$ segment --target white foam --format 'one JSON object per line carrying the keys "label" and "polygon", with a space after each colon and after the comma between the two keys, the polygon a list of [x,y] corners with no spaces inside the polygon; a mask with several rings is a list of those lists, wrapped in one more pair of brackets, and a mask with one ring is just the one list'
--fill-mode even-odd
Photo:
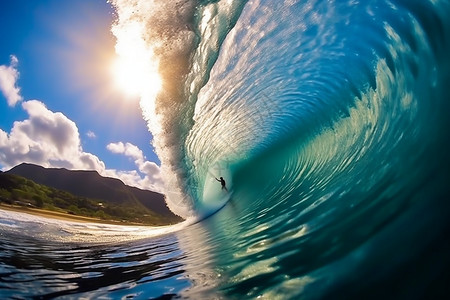
{"label": "white foam", "polygon": [[62,220],[33,215],[23,212],[8,211],[0,209],[0,222],[2,231],[17,232],[39,238],[42,238],[54,241],[69,242],[86,242],[101,243],[116,242],[140,239],[158,236],[171,233],[178,231],[195,222],[197,220],[192,218],[175,225],[165,226],[148,226],[120,225],[96,223],[90,223]]}

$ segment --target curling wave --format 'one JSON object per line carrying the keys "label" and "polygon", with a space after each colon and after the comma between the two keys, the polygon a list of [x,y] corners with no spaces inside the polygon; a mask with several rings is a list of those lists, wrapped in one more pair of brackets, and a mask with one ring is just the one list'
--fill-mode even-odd
{"label": "curling wave", "polygon": [[213,177],[224,176],[230,188],[236,191],[245,190],[264,198],[262,206],[270,206],[275,196],[291,204],[301,202],[304,209],[319,199],[327,199],[334,195],[345,200],[349,194],[353,206],[383,189],[388,195],[394,195],[427,177],[437,163],[425,162],[431,153],[443,153],[433,148],[443,137],[442,125],[446,122],[440,111],[445,108],[441,86],[448,73],[448,64],[442,66],[443,43],[449,43],[443,11],[449,11],[445,1],[414,3],[399,1],[392,3],[377,1],[355,5],[350,2],[330,3],[315,1],[304,3],[289,1],[274,3],[266,1],[191,1],[151,4],[133,1],[133,17],[123,18],[123,7],[130,7],[130,1],[115,1],[120,22],[140,21],[145,25],[145,39],[152,48],[163,79],[163,90],[155,100],[142,98],[144,114],[155,137],[155,144],[166,178],[169,207],[181,216],[204,215],[221,207],[229,198],[218,189]]}

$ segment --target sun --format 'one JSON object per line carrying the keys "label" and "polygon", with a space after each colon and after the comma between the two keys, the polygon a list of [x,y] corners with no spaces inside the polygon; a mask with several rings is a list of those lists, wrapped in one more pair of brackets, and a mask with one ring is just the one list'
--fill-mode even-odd
{"label": "sun", "polygon": [[[145,95],[149,95],[156,96],[160,90],[162,85],[161,78],[154,65],[148,62],[148,58],[144,56],[139,57],[134,55],[128,56],[117,56],[112,66],[112,72],[116,86],[128,96],[138,96],[142,97]],[[131,51],[132,54],[137,54],[133,51]]]}
{"label": "sun", "polygon": [[112,73],[114,78],[115,86],[128,96],[136,96],[147,99],[151,98],[154,99],[162,88],[162,81],[158,71],[159,65],[159,60],[154,54],[154,47],[156,46],[151,44],[144,38],[146,30],[144,23],[134,20],[123,23],[118,23],[112,27],[112,31],[116,38],[116,43],[115,47],[116,57],[111,66]]}

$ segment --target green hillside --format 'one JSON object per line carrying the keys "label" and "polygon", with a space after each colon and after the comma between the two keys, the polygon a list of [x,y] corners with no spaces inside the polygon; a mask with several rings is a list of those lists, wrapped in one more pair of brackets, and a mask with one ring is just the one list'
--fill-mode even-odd
{"label": "green hillside", "polygon": [[165,196],[157,192],[146,190],[142,190],[128,186],[118,179],[100,176],[96,171],[80,170],[69,170],[62,168],[46,168],[33,164],[23,163],[4,173],[18,175],[27,178],[37,183],[65,191],[77,196],[102,200],[103,202],[121,206],[128,205],[135,207],[140,207],[145,211],[147,209],[158,214],[172,217],[173,213],[168,208],[165,201]]}
{"label": "green hillside", "polygon": [[29,179],[16,175],[4,173],[0,173],[0,202],[7,204],[14,205],[39,208],[52,211],[64,212],[69,214],[124,222],[140,223],[152,225],[163,225],[176,223],[182,220],[177,216],[161,215],[147,208],[138,201],[123,201],[120,203],[107,202],[101,199],[78,196],[62,190],[36,183]]}

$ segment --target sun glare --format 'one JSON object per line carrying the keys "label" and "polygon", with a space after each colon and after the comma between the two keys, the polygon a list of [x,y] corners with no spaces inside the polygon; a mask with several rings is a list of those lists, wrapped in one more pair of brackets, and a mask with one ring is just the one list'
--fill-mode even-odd
{"label": "sun glare", "polygon": [[159,75],[152,66],[145,62],[145,58],[139,59],[139,57],[133,58],[118,57],[113,65],[112,71],[117,87],[129,96],[138,96],[151,95],[155,96],[161,88],[161,79]]}
{"label": "sun glare", "polygon": [[141,23],[132,22],[123,27],[118,27],[113,30],[117,38],[117,43],[115,47],[117,56],[112,66],[112,71],[116,86],[129,96],[151,97],[155,97],[161,88],[162,84],[161,78],[158,72],[158,67],[152,50],[146,43],[142,37],[143,28]]}

